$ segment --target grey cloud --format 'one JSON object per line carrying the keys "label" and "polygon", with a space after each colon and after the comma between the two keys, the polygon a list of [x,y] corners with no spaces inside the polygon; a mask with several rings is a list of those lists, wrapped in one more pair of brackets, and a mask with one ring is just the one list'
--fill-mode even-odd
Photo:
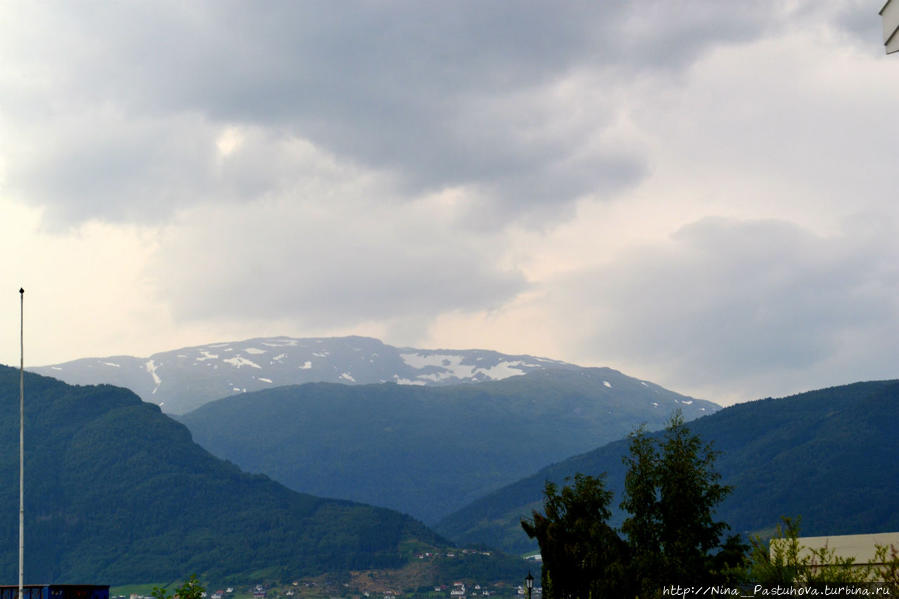
{"label": "grey cloud", "polygon": [[218,209],[194,214],[191,221],[173,229],[160,254],[153,274],[166,279],[180,293],[169,298],[176,319],[192,322],[222,319],[279,319],[295,323],[301,329],[354,325],[368,321],[398,319],[410,322],[453,310],[474,310],[503,305],[527,286],[523,276],[515,270],[504,270],[483,258],[491,250],[475,239],[463,239],[436,223],[394,215],[389,207],[373,209],[367,214],[336,210],[324,215],[321,211],[292,208],[293,216],[285,219],[283,212],[259,207],[251,217]]}
{"label": "grey cloud", "polygon": [[590,299],[587,305],[576,303],[568,308],[582,317],[579,345],[585,353],[617,356],[647,366],[684,390],[704,384],[719,390],[758,388],[758,396],[786,392],[801,380],[816,386],[849,382],[835,364],[854,377],[866,374],[875,379],[893,371],[892,357],[899,348],[899,268],[895,267],[896,235],[894,227],[873,237],[862,233],[824,238],[786,222],[705,220],[680,230],[668,246],[649,248],[618,261],[615,266],[582,274],[562,285],[563,293]]}
{"label": "grey cloud", "polygon": [[[40,65],[56,82],[50,93],[66,98],[77,119],[84,108],[103,103],[117,107],[126,121],[102,125],[123,128],[129,138],[132,117],[161,121],[197,116],[213,124],[235,123],[276,129],[281,135],[305,138],[349,161],[394,173],[408,193],[472,184],[485,190],[486,211],[509,216],[565,214],[565,205],[584,193],[612,193],[643,178],[647,168],[639,156],[601,145],[585,156],[576,154],[608,126],[615,107],[605,102],[561,129],[552,125],[571,117],[568,106],[555,104],[543,91],[572,72],[594,71],[609,89],[644,70],[679,70],[710,44],[756,37],[770,24],[769,5],[750,3],[721,7],[719,3],[699,0],[674,6],[666,2],[455,3],[449,4],[394,3],[274,2],[261,5],[232,2],[93,5],[91,10],[62,6],[48,20],[65,31],[55,40],[29,39],[50,44]],[[82,156],[97,160],[70,170],[51,152],[34,166],[58,181],[43,188],[29,172],[19,176],[27,198],[35,184],[34,201],[60,206],[74,219],[88,215],[141,218],[137,203],[164,215],[173,202],[148,200],[160,179],[171,176],[171,187],[192,185],[176,171],[196,167],[196,160],[180,161],[180,151],[170,153],[172,164],[163,164],[152,148],[137,141],[132,151],[87,135]],[[112,165],[109,173],[99,166],[108,156]],[[96,176],[91,182],[80,176],[84,171]],[[191,146],[189,129],[181,141]],[[104,197],[103,187],[117,192]]]}
{"label": "grey cloud", "polygon": [[836,5],[833,21],[836,28],[853,36],[861,47],[870,48],[872,53],[883,54],[883,47],[876,42],[882,39],[882,26],[878,11],[886,3],[879,0],[850,0]]}
{"label": "grey cloud", "polygon": [[20,152],[18,158],[9,169],[6,184],[13,192],[36,203],[54,206],[48,216],[56,224],[98,217],[113,221],[153,219],[160,211],[168,212],[174,205],[206,192],[211,155],[209,149],[202,147],[204,141],[214,146],[202,128],[181,119],[159,122],[142,119],[130,119],[126,123],[119,115],[99,114],[82,114],[77,118],[56,122],[51,126],[32,127],[31,133],[42,140],[30,152]]}
{"label": "grey cloud", "polygon": [[[255,127],[224,128],[193,114],[165,118],[125,118],[99,110],[61,123],[32,128],[33,135],[53,141],[23,150],[6,174],[5,187],[15,195],[55,208],[46,213],[43,224],[55,229],[96,217],[115,222],[158,223],[169,218],[179,209],[202,203],[242,205],[271,196],[297,193],[297,203],[309,202],[309,189],[314,188],[322,202],[343,186],[373,177],[352,167],[337,165],[331,157],[304,141],[267,128]],[[223,153],[218,146],[231,130],[235,138],[232,148]]]}

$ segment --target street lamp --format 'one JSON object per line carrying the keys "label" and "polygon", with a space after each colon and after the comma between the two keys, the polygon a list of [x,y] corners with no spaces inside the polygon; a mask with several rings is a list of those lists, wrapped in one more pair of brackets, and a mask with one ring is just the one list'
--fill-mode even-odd
{"label": "street lamp", "polygon": [[525,580],[526,584],[527,594],[527,599],[531,599],[532,590],[533,588],[534,578],[530,571],[529,572]]}

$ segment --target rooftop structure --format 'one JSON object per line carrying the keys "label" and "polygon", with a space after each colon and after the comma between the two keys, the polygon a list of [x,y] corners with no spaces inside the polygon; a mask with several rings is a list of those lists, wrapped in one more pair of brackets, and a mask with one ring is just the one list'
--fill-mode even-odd
{"label": "rooftop structure", "polygon": [[883,30],[883,36],[886,53],[889,54],[899,51],[899,0],[888,0],[878,13],[882,16]]}

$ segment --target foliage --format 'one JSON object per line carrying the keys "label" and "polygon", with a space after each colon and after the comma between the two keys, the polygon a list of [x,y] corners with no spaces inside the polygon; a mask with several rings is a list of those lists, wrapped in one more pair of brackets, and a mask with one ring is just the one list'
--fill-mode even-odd
{"label": "foliage", "polygon": [[621,507],[630,514],[621,525],[633,557],[630,566],[631,576],[641,595],[648,596],[665,585],[718,584],[733,582],[742,562],[745,548],[736,535],[722,541],[722,536],[728,527],[726,523],[714,519],[714,510],[732,489],[719,483],[720,475],[713,467],[718,454],[709,443],[704,444],[698,435],[691,432],[678,412],[671,418],[662,440],[651,439],[643,428],[630,435],[630,454],[623,459],[627,467],[624,496]]}
{"label": "foliage", "polygon": [[531,520],[521,522],[525,532],[539,541],[543,563],[542,585],[544,598],[562,599],[620,597],[624,581],[622,564],[626,562],[626,546],[607,522],[610,515],[609,507],[612,497],[611,492],[605,489],[602,478],[577,474],[573,486],[564,486],[560,493],[552,482],[546,482],[544,509],[545,515],[534,510]]}
{"label": "foliage", "polygon": [[[417,521],[390,510],[293,492],[263,476],[244,473],[232,464],[219,460],[192,442],[189,431],[125,389],[108,386],[73,386],[26,372],[26,491],[26,577],[60,584],[95,579],[111,584],[172,580],[187,570],[209,579],[239,582],[254,572],[269,571],[272,578],[285,580],[337,570],[399,567],[408,561],[410,554],[402,548],[412,539],[433,547],[449,544]],[[16,481],[18,464],[18,372],[0,365],[0,477]],[[17,486],[0,486],[0,537],[16,538],[18,494]],[[18,560],[13,543],[0,548],[0,573],[13,580]]]}
{"label": "foliage", "polygon": [[[784,513],[803,513],[803,528],[806,535],[840,535],[899,529],[899,486],[894,482],[899,479],[899,435],[895,434],[895,423],[899,421],[899,381],[872,381],[819,390],[779,399],[766,399],[734,405],[689,423],[690,429],[722,453],[715,461],[721,484],[735,488],[717,507],[718,518],[729,523],[734,531],[749,536],[753,531],[773,530]],[[621,457],[628,455],[629,440],[625,438],[544,468],[530,476],[491,493],[441,521],[436,529],[460,543],[483,542],[507,551],[523,553],[534,549],[535,543],[521,532],[519,521],[540,505],[545,480],[560,484],[577,472],[591,473],[608,472],[607,484],[617,497],[623,496],[626,468]],[[611,522],[619,527],[626,514],[613,508]],[[647,436],[661,440],[663,432],[651,432]]]}
{"label": "foliage", "polygon": [[761,537],[755,536],[751,539],[751,548],[748,566],[748,576],[749,580],[767,587],[788,587],[800,578],[800,572],[803,566],[800,556],[799,531],[799,521],[784,516],[782,524],[778,524],[775,534],[770,541],[766,542]]}
{"label": "foliage", "polygon": [[875,559],[880,565],[877,572],[878,579],[888,588],[892,594],[899,594],[899,551],[894,545],[888,546],[890,547],[879,545],[876,549]]}
{"label": "foliage", "polygon": [[622,531],[626,536],[631,555],[629,569],[632,576],[637,579],[634,584],[641,594],[659,587],[662,583],[660,579],[663,571],[662,555],[659,550],[661,543],[660,511],[659,506],[660,498],[658,493],[660,469],[659,455],[654,440],[647,436],[644,426],[630,434],[630,453],[622,459],[627,466],[625,477],[624,497],[620,507],[631,515],[622,523]]}
{"label": "foliage", "polygon": [[522,572],[526,567],[525,563],[519,556],[508,556],[491,550],[489,556],[482,553],[468,553],[457,550],[455,559],[441,559],[433,562],[433,584],[449,581],[467,581],[472,583],[490,580],[520,581]]}
{"label": "foliage", "polygon": [[197,578],[195,573],[179,587],[175,591],[173,595],[169,595],[164,588],[157,586],[153,588],[151,595],[156,599],[202,599],[205,592],[205,588]]}
{"label": "foliage", "polygon": [[640,428],[631,435],[630,454],[626,457],[625,494],[621,507],[631,513],[622,526],[626,541],[609,524],[612,492],[604,487],[604,479],[576,474],[573,486],[564,486],[560,492],[552,481],[545,482],[544,514],[534,511],[531,518],[521,523],[527,535],[538,540],[543,558],[544,596],[548,599],[598,599],[602,597],[653,596],[665,585],[718,584],[735,582],[743,563],[745,547],[735,535],[722,542],[727,525],[712,518],[714,510],[730,489],[718,483],[719,476],[714,469],[715,452],[687,428],[679,413],[670,420],[664,441],[658,442]]}
{"label": "foliage", "polygon": [[752,546],[748,562],[747,578],[750,582],[771,588],[776,587],[784,588],[797,587],[819,588],[840,586],[852,588],[864,587],[874,583],[885,585],[893,592],[899,591],[899,554],[895,547],[876,546],[874,564],[857,564],[853,558],[838,556],[834,549],[829,547],[809,548],[801,545],[799,541],[800,518],[783,517],[773,537],[767,541],[756,535],[751,540]]}

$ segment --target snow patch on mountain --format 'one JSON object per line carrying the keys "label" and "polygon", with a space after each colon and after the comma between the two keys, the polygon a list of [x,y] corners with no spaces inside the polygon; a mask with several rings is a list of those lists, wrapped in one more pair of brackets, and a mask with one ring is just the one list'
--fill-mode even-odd
{"label": "snow patch on mountain", "polygon": [[457,367],[461,364],[462,356],[458,355],[440,354],[400,353],[400,356],[405,363],[417,369],[422,369],[429,366],[436,366],[446,368],[452,368]]}
{"label": "snow patch on mountain", "polygon": [[[480,366],[476,364],[465,364],[467,357],[460,353],[401,353],[400,357],[408,365],[415,369],[427,371],[415,377],[421,381],[439,382],[456,379],[462,380],[487,378],[493,380],[498,380],[527,373],[520,367],[539,368],[539,364],[519,360],[509,361],[501,361],[491,366]],[[485,360],[481,355],[476,361]]]}
{"label": "snow patch on mountain", "polygon": [[296,339],[288,338],[271,338],[261,342],[261,344],[270,347],[295,347],[298,345],[300,340]]}
{"label": "snow patch on mountain", "polygon": [[248,359],[241,356],[237,356],[235,357],[222,360],[224,363],[228,363],[237,368],[244,366],[249,366],[257,369],[261,369],[262,367],[256,363]]}
{"label": "snow patch on mountain", "polygon": [[428,384],[423,380],[416,380],[401,378],[397,375],[394,375],[394,379],[397,384],[406,385],[411,385],[424,386]]}
{"label": "snow patch on mountain", "polygon": [[[609,394],[626,393],[627,383],[614,377],[620,374],[606,369],[600,376],[573,364],[527,355],[510,355],[488,350],[423,349],[387,345],[376,339],[360,337],[294,339],[286,337],[273,337],[189,347],[155,354],[147,358],[120,356],[90,358],[30,369],[75,384],[109,383],[130,388],[145,400],[164,405],[168,413],[183,414],[207,402],[240,392],[261,390],[272,386],[318,382],[349,384],[370,384],[388,381],[403,385],[440,385],[494,381],[551,369],[569,370],[579,377],[594,377],[593,384],[604,385]],[[644,381],[638,381],[653,395],[661,399],[662,388]],[[682,407],[696,409],[697,405],[684,402]]]}
{"label": "snow patch on mountain", "polygon": [[151,359],[147,361],[146,360],[145,365],[146,371],[150,374],[154,382],[155,386],[152,392],[155,395],[160,386],[162,381],[160,377],[157,373],[156,365],[154,360]]}
{"label": "snow patch on mountain", "polygon": [[474,373],[481,373],[494,380],[499,380],[513,376],[521,375],[527,372],[519,367],[523,366],[538,367],[538,365],[534,364],[525,363],[521,361],[505,361],[488,368],[479,368],[475,369]]}

